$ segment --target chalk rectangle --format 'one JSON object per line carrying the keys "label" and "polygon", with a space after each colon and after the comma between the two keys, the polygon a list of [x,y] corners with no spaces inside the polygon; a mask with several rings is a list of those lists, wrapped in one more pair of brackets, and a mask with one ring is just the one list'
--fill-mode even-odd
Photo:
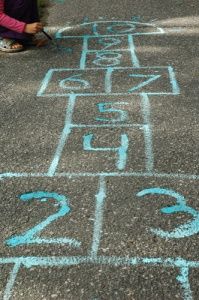
{"label": "chalk rectangle", "polygon": [[107,95],[128,95],[145,93],[151,95],[168,95],[179,94],[180,90],[176,80],[175,73],[172,67],[144,67],[140,68],[118,67],[105,67],[103,68],[93,68],[88,70],[76,69],[50,69],[47,73],[38,92],[38,96],[52,97],[67,96],[73,94],[81,96]]}
{"label": "chalk rectangle", "polygon": [[132,65],[132,61],[131,52],[129,51],[122,51],[118,50],[120,51],[97,51],[87,52],[86,57],[85,68],[88,69],[96,68],[121,67],[128,67]]}
{"label": "chalk rectangle", "polygon": [[98,255],[138,257],[148,257],[150,258],[159,257],[162,262],[162,258],[169,258],[176,259],[180,257],[186,260],[198,261],[199,257],[198,251],[199,243],[199,225],[198,180],[174,180],[171,178],[163,179],[153,178],[149,179],[143,177],[141,178],[116,178],[108,179],[106,187],[107,194],[105,204],[103,222],[103,232]]}
{"label": "chalk rectangle", "polygon": [[88,41],[88,52],[109,51],[129,51],[128,37],[126,36],[115,36],[117,37],[112,36],[102,37],[98,36],[98,37],[89,38]]}
{"label": "chalk rectangle", "polygon": [[[113,127],[97,128],[94,126],[83,127],[73,127],[71,133],[63,150],[61,158],[56,172],[63,173],[79,173],[83,174],[88,172],[92,174],[98,173],[119,172],[127,172],[146,171],[146,169],[151,157],[145,147],[145,132],[144,127],[119,127],[117,128]],[[89,142],[91,146],[93,148],[89,150]]]}
{"label": "chalk rectangle", "polygon": [[[59,256],[88,255],[92,244],[95,210],[95,195],[98,190],[98,179],[71,180],[62,178],[57,179],[53,178],[25,179],[19,179],[18,178],[1,181],[1,195],[0,214],[1,224],[0,249],[0,262],[6,262],[6,258],[11,258],[33,256]],[[36,238],[41,240],[36,243]],[[48,242],[43,241],[48,239]]]}
{"label": "chalk rectangle", "polygon": [[[95,96],[87,98],[85,97],[77,97],[76,100],[75,110],[73,116],[73,124],[80,127],[93,126],[105,127],[112,126],[137,126],[145,124],[145,121],[143,117],[142,99],[139,95],[135,95],[113,96],[105,95],[107,96]],[[81,113],[84,111],[86,113]]]}
{"label": "chalk rectangle", "polygon": [[113,70],[111,79],[111,93],[117,93],[132,94],[145,93],[149,95],[158,95],[179,94],[179,88],[175,77],[175,73],[172,67],[137,67],[139,68],[134,68]]}
{"label": "chalk rectangle", "polygon": [[104,80],[106,72],[105,70],[92,70],[86,71],[88,70],[74,69],[50,69],[47,73],[42,83],[39,91],[37,96],[44,96],[48,97],[57,96],[68,96],[72,94],[81,95],[88,95],[104,93]]}

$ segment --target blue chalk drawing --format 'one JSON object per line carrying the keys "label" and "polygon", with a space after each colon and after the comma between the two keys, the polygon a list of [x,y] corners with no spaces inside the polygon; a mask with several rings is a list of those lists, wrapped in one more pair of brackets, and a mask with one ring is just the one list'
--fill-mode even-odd
{"label": "blue chalk drawing", "polygon": [[132,35],[128,35],[128,37],[129,49],[131,54],[132,66],[136,68],[139,68],[140,66],[140,64],[137,53],[136,52],[136,48],[134,38]]}
{"label": "blue chalk drawing", "polygon": [[[103,231],[103,218],[107,194],[106,179],[111,177],[118,178],[161,178],[191,180],[199,180],[199,175],[187,174],[163,173],[154,171],[153,136],[153,128],[150,116],[151,111],[150,102],[150,95],[180,95],[180,90],[175,75],[175,71],[171,66],[143,67],[137,51],[135,37],[140,37],[148,35],[162,35],[167,32],[162,28],[150,23],[144,23],[139,16],[134,16],[131,21],[96,21],[92,22],[86,17],[78,27],[80,31],[88,29],[88,33],[81,35],[70,35],[68,27],[60,29],[55,35],[56,39],[76,39],[83,44],[79,64],[76,68],[66,69],[52,69],[48,71],[37,94],[40,97],[66,97],[66,111],[64,125],[47,173],[17,173],[7,172],[0,175],[0,180],[5,180],[11,178],[75,178],[99,178],[99,186],[95,196],[95,212],[92,244],[88,251],[88,256],[41,257],[0,257],[0,264],[14,264],[8,280],[3,300],[10,300],[14,284],[20,267],[30,268],[34,266],[59,267],[86,264],[114,266],[160,266],[168,268],[176,268],[180,271],[177,280],[181,285],[184,300],[192,300],[192,294],[189,279],[189,268],[199,268],[199,261],[191,261],[180,258],[144,257],[127,257],[99,256],[98,254]],[[128,137],[125,133],[121,135],[121,143],[119,147],[96,148],[92,147],[93,134],[88,134],[83,137],[83,146],[85,151],[95,151],[114,152],[119,156],[116,164],[118,171],[114,172],[57,172],[64,148],[74,128],[86,128],[90,130],[94,128],[126,128],[136,127],[143,131],[145,146],[145,171],[135,172],[125,172],[128,155]],[[47,226],[58,219],[69,214],[70,210],[67,199],[62,194],[39,192],[24,194],[19,198],[23,201],[39,200],[43,204],[53,196],[57,195],[54,199],[60,210],[56,213],[23,234],[12,237],[6,241],[12,247],[19,245],[49,243],[67,244],[78,249],[82,244],[76,240],[64,238],[52,239],[39,238],[37,235]],[[102,116],[95,116],[95,120],[101,124],[73,124],[73,115],[78,97],[103,96],[115,96],[132,95],[139,95],[143,120],[143,124],[124,124],[128,119],[127,111],[119,106],[126,105],[124,101],[110,102],[108,99],[97,104],[98,109]],[[167,214],[184,213],[191,215],[192,220],[170,232],[159,229],[151,229],[152,232],[164,238],[182,238],[191,236],[199,232],[198,212],[186,204],[186,199],[181,195],[169,189],[154,188],[141,191],[137,196],[142,197],[148,194],[156,194],[165,195],[176,199],[177,205],[164,208],[160,211]],[[133,87],[129,87],[126,92],[114,90],[115,83],[114,76],[123,69],[122,77],[128,72],[129,76],[142,82]],[[142,88],[158,81],[162,75],[162,71],[166,73],[172,90],[149,91],[144,93]],[[104,86],[102,91],[90,92],[91,84],[89,79],[95,75],[97,80],[104,69]],[[73,75],[68,77],[64,75],[55,85],[54,72],[71,71]],[[62,51],[72,55],[73,49],[69,47],[59,47]],[[127,67],[121,67],[129,54],[131,65]],[[93,38],[98,49],[89,49]],[[95,57],[92,61],[93,67],[89,67],[91,53]],[[152,72],[147,75],[141,70]],[[65,0],[57,0],[62,4]],[[112,118],[110,114],[117,114]],[[123,52],[126,56],[123,60]],[[125,48],[122,42],[125,41]]]}
{"label": "blue chalk drawing", "polygon": [[[42,83],[37,95],[41,97],[61,97],[65,96],[69,97],[73,94],[84,97],[91,96],[107,96],[107,94],[115,96],[121,96],[133,94],[142,96],[143,92],[148,95],[177,95],[181,92],[177,82],[173,68],[171,66],[167,67],[131,67],[109,66],[104,67],[88,68],[85,70],[78,68],[70,68],[50,69],[47,73]],[[153,82],[158,80],[165,77],[168,87],[158,91],[154,84],[151,89],[145,92],[142,88],[149,85]],[[123,77],[127,77],[128,86],[126,91],[118,91],[116,84],[114,84],[114,78],[119,75]],[[92,76],[92,82],[99,80],[99,76],[103,74],[101,73],[104,72],[104,77],[105,85],[101,87],[98,93],[92,90],[92,85],[90,82],[90,76]],[[137,80],[145,78],[143,82],[136,84],[132,87],[129,82],[129,78],[134,78]],[[57,84],[52,83],[55,75],[63,76],[63,79],[56,80]],[[66,72],[71,73],[71,71],[77,73],[66,78]],[[48,92],[49,84],[52,91]],[[150,72],[150,74],[145,74],[146,72]],[[159,74],[153,74],[157,72]],[[85,76],[82,79],[81,76]],[[90,90],[88,89],[90,84]]]}
{"label": "blue chalk drawing", "polygon": [[[47,173],[1,173],[0,176],[0,180],[4,180],[12,178],[49,178],[53,176],[53,177],[58,178],[62,177],[65,178],[75,178],[88,177],[93,178],[102,176],[107,177],[119,177],[117,178],[126,177],[131,177],[140,178],[144,177],[149,178],[175,179],[188,180],[195,180],[193,181],[199,180],[199,175],[188,174],[172,173],[151,172],[145,171],[147,172],[93,172],[95,173],[89,172],[76,172],[78,173],[72,172],[57,172],[53,174],[55,175],[51,175]],[[71,126],[75,128],[78,126]],[[114,125],[110,125],[114,127],[116,126]]]}
{"label": "blue chalk drawing", "polygon": [[[88,22],[84,22],[79,26],[82,28],[87,29],[89,30],[91,26],[94,34],[87,34],[83,37],[87,36],[89,38],[98,36],[99,37],[106,37],[111,36],[115,37],[120,36],[124,36],[130,34],[134,36],[153,35],[161,35],[166,33],[166,31],[162,28],[150,23],[126,21],[117,21],[111,20],[113,21],[108,21],[100,20],[102,21]],[[73,38],[82,38],[82,36],[74,35],[66,35],[64,34],[65,30],[68,34],[68,26],[57,31],[56,36],[55,34],[56,39]],[[101,24],[102,26],[107,25],[105,34],[101,34],[96,30],[97,26],[99,32],[100,27]],[[139,31],[139,28],[142,28],[142,31]],[[146,31],[143,30],[143,28],[146,28]]]}
{"label": "blue chalk drawing", "polygon": [[88,50],[88,40],[89,40],[88,36],[85,36],[83,39],[82,54],[81,53],[80,64],[80,69],[83,70],[86,68],[86,62]]}
{"label": "blue chalk drawing", "polygon": [[93,60],[93,64],[98,65],[96,66],[109,67],[119,66],[121,63],[122,54],[120,53],[113,52],[109,51],[104,52],[102,51],[98,51],[96,54],[96,58],[97,59]]}
{"label": "blue chalk drawing", "polygon": [[151,189],[146,189],[142,191],[137,194],[138,197],[142,197],[148,195],[154,194],[163,195],[169,196],[176,199],[177,205],[172,206],[163,208],[161,210],[162,213],[169,214],[182,213],[191,215],[193,219],[182,225],[178,227],[172,231],[164,231],[160,229],[151,229],[151,233],[152,232],[162,238],[174,238],[176,239],[188,237],[199,233],[199,212],[192,208],[186,204],[186,199],[181,195],[172,190],[161,188],[149,188]]}
{"label": "blue chalk drawing", "polygon": [[44,94],[46,89],[47,89],[49,83],[52,78],[53,73],[52,70],[48,70],[48,71],[45,76],[41,84],[39,91],[37,92],[37,96],[39,97],[43,95],[43,92]]}
{"label": "blue chalk drawing", "polygon": [[128,119],[128,115],[127,111],[123,110],[124,109],[113,108],[113,106],[125,106],[129,105],[128,102],[101,102],[103,103],[98,103],[97,106],[100,113],[117,113],[118,115],[118,117],[116,118],[111,118],[113,117],[107,118],[102,118],[98,117],[97,116],[96,121],[103,122],[113,122],[111,123],[123,122],[127,120]]}
{"label": "blue chalk drawing", "polygon": [[75,95],[71,95],[69,99],[66,111],[66,114],[64,127],[59,139],[57,147],[52,161],[48,171],[48,176],[52,177],[53,176],[54,176],[59,164],[63,150],[68,139],[70,135],[72,127],[71,128],[72,118],[76,102],[76,97]]}
{"label": "blue chalk drawing", "polygon": [[109,266],[138,266],[142,265],[151,266],[160,266],[170,268],[176,268],[180,269],[187,268],[199,268],[199,261],[191,260],[187,260],[180,257],[173,258],[171,257],[164,258],[162,257],[139,257],[117,256],[102,256],[98,255],[97,257],[93,256],[66,256],[62,257],[52,256],[33,256],[11,257],[0,257],[0,264],[10,264],[21,263],[24,267],[29,268],[36,266],[44,267],[45,266],[49,267],[72,266],[83,264],[88,264],[101,265],[101,264]]}
{"label": "blue chalk drawing", "polygon": [[179,283],[181,284],[183,291],[184,295],[183,295],[185,300],[191,300],[193,299],[192,294],[192,293],[189,280],[189,269],[188,267],[184,267],[180,269],[180,275],[176,278]]}
{"label": "blue chalk drawing", "polygon": [[110,67],[108,67],[105,75],[105,85],[104,83],[105,87],[105,93],[107,94],[111,94],[112,90],[112,74],[114,69]]}
{"label": "blue chalk drawing", "polygon": [[0,258],[0,264],[15,264],[14,270],[11,273],[10,280],[7,285],[7,294],[4,294],[3,300],[7,300],[11,299],[12,291],[18,270],[19,270],[20,265],[26,268],[39,267],[64,267],[75,266],[85,264],[94,266],[98,265],[115,266],[113,267],[126,266],[132,267],[139,266],[150,266],[163,267],[172,269],[175,268],[179,269],[180,274],[177,278],[183,290],[184,294],[183,300],[192,300],[192,293],[191,293],[188,275],[188,270],[191,268],[199,268],[199,262],[197,261],[186,260],[180,257],[174,258],[170,257],[166,258],[158,257],[154,258],[148,257],[125,257],[117,256],[119,257],[111,256],[94,256],[89,255],[89,256],[56,257],[52,256],[46,257],[17,257],[5,258],[7,257]]}
{"label": "blue chalk drawing", "polygon": [[129,74],[129,77],[136,78],[148,78],[145,81],[135,86],[128,90],[130,91],[127,92],[131,93],[135,91],[136,90],[138,90],[145,86],[150,84],[151,83],[155,81],[161,77],[161,75],[153,75],[137,74]]}
{"label": "blue chalk drawing", "polygon": [[50,0],[56,3],[64,4],[65,2],[65,0]]}
{"label": "blue chalk drawing", "polygon": [[89,21],[89,17],[85,16],[83,19],[82,24],[90,22]]}
{"label": "blue chalk drawing", "polygon": [[107,37],[103,38],[99,38],[98,43],[103,46],[103,50],[102,48],[100,51],[104,50],[102,51],[106,50],[110,50],[110,48],[114,46],[119,45],[122,43],[121,40],[122,39],[111,37]]}
{"label": "blue chalk drawing", "polygon": [[93,151],[98,152],[96,151],[109,152],[117,152],[118,154],[118,158],[117,163],[116,165],[119,170],[123,170],[125,168],[127,160],[128,155],[127,153],[129,145],[129,142],[128,137],[126,134],[122,134],[121,137],[121,145],[118,147],[106,148],[92,147],[91,143],[94,138],[94,135],[92,134],[88,134],[83,137],[83,147],[85,151]]}
{"label": "blue chalk drawing", "polygon": [[3,297],[3,300],[7,300],[11,299],[12,291],[13,288],[19,271],[22,265],[20,259],[18,259],[14,264],[14,266],[11,272],[10,271],[10,275],[7,282]]}
{"label": "blue chalk drawing", "polygon": [[[59,85],[62,89],[75,90],[79,90],[86,89],[90,88],[90,83],[88,81],[81,79],[82,74],[77,74],[72,76],[59,81]],[[76,86],[72,85],[71,87],[71,83],[77,83],[78,85]]]}
{"label": "blue chalk drawing", "polygon": [[147,94],[143,93],[141,95],[141,106],[144,124],[144,131],[145,149],[145,153],[146,161],[145,166],[146,164],[146,169],[149,173],[151,172],[152,173],[153,172],[154,164],[153,142],[153,138],[151,122],[150,118],[151,110],[149,98]]}
{"label": "blue chalk drawing", "polygon": [[[109,25],[107,28],[107,33],[116,34],[125,34],[130,32],[134,32],[136,29],[136,23],[132,22],[132,23],[129,22],[128,24],[125,20],[125,22],[118,22],[114,24]],[[122,30],[121,27],[124,27]]]}
{"label": "blue chalk drawing", "polygon": [[180,89],[178,84],[176,78],[174,70],[172,66],[169,66],[168,68],[170,80],[170,82],[173,88],[174,94],[179,95],[180,93]]}
{"label": "blue chalk drawing", "polygon": [[131,19],[133,22],[138,22],[142,21],[142,17],[140,16],[132,16]]}
{"label": "blue chalk drawing", "polygon": [[103,217],[104,205],[106,197],[106,185],[105,178],[102,176],[101,175],[99,182],[99,190],[97,194],[96,195],[96,204],[95,217],[93,234],[93,238],[90,255],[92,256],[90,257],[97,257],[97,255],[100,243],[102,233]]}
{"label": "blue chalk drawing", "polygon": [[52,192],[38,191],[34,192],[27,193],[20,195],[20,200],[25,201],[38,200],[41,202],[47,201],[47,199],[53,199],[56,201],[54,205],[59,207],[58,211],[47,218],[43,221],[32,228],[23,233],[24,234],[14,236],[10,238],[5,241],[6,245],[13,247],[30,244],[67,244],[73,247],[79,248],[81,244],[80,242],[74,239],[64,238],[39,238],[38,236],[46,227],[60,218],[65,216],[65,215],[69,214],[70,210],[68,203],[68,199],[63,195]]}

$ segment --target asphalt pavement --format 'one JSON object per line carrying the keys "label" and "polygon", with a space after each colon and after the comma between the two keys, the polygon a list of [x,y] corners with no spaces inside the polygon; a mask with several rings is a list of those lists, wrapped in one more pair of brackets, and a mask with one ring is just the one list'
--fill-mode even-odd
{"label": "asphalt pavement", "polygon": [[88,0],[57,1],[48,8],[48,23],[45,30],[54,39],[44,48],[29,47],[23,52],[15,54],[0,53],[0,130],[1,135],[0,152],[0,217],[1,223],[0,246],[0,297],[4,300],[40,300],[49,299],[72,300],[156,300],[174,299],[193,300],[199,299],[199,144],[199,55],[199,6],[198,1],[126,0],[122,1]]}

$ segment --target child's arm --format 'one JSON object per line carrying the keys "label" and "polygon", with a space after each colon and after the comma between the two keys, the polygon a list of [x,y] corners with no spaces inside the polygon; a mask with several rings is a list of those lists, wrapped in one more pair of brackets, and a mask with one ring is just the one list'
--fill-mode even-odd
{"label": "child's arm", "polygon": [[0,0],[0,26],[1,26],[5,27],[13,31],[20,33],[25,32],[30,34],[34,34],[41,31],[43,28],[43,27],[42,23],[38,22],[27,24],[23,22],[17,20],[6,15],[4,11],[4,1],[6,0]]}
{"label": "child's arm", "polygon": [[10,17],[4,13],[4,0],[0,0],[0,26],[2,26],[14,31],[17,32],[21,33],[24,32],[26,25],[26,23],[22,22]]}

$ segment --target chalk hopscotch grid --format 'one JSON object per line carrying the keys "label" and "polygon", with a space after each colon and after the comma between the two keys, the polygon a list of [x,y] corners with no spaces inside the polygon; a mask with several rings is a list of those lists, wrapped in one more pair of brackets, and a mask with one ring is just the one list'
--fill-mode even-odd
{"label": "chalk hopscotch grid", "polygon": [[[7,300],[11,299],[13,289],[18,272],[22,266],[28,268],[35,266],[46,267],[71,266],[83,264],[106,265],[122,266],[126,265],[134,267],[139,265],[150,266],[162,266],[166,268],[175,268],[179,269],[179,275],[176,279],[181,285],[185,300],[192,300],[192,294],[189,281],[189,272],[190,268],[199,268],[199,261],[188,261],[181,258],[161,258],[133,257],[129,258],[125,257],[98,256],[98,251],[103,230],[103,212],[106,199],[106,183],[105,179],[108,177],[148,177],[161,178],[184,179],[199,180],[199,175],[187,174],[175,174],[157,173],[153,171],[154,158],[153,156],[152,127],[150,119],[150,95],[178,95],[180,90],[176,80],[174,69],[171,66],[167,67],[151,67],[154,68],[168,68],[170,83],[172,87],[172,93],[135,93],[141,96],[141,101],[143,120],[143,124],[101,124],[97,125],[77,124],[73,124],[72,120],[76,102],[79,96],[87,97],[92,94],[79,93],[61,95],[67,97],[66,114],[64,127],[59,140],[54,156],[47,173],[6,173],[0,174],[0,180],[5,180],[11,178],[39,177],[43,178],[58,177],[74,178],[89,177],[99,177],[99,183],[98,190],[96,194],[96,202],[95,215],[92,244],[87,256],[61,257],[22,257],[0,258],[0,264],[14,264],[13,270],[11,271],[4,294],[3,300]],[[146,172],[124,172],[126,171],[93,173],[85,172],[77,173],[57,172],[58,165],[68,138],[74,128],[107,128],[105,127],[119,128],[138,127],[144,131],[146,163]],[[91,52],[98,52],[98,50],[88,50],[88,45],[89,39],[95,37],[106,38],[108,35],[99,35],[97,31],[98,24],[103,22],[85,23],[83,25],[93,25],[93,34],[84,36],[66,36],[62,35],[66,28],[59,30],[55,37],[58,39],[82,38],[83,42],[82,53],[80,61],[80,69],[52,69],[48,71],[41,85],[38,96],[43,97],[52,97],[59,96],[59,94],[44,94],[52,77],[53,71],[68,70],[91,70],[102,69],[107,70],[105,78],[105,87],[106,93],[97,93],[91,95],[125,95],[125,93],[111,93],[111,80],[112,72],[118,69],[130,69],[128,68],[112,67],[90,68],[86,68],[87,54]],[[108,37],[127,36],[129,47],[128,51],[131,53],[131,59],[133,68],[150,69],[146,67],[141,67],[137,55],[133,36],[141,35],[165,34],[163,28],[158,28],[157,32],[152,32],[128,34],[109,34]],[[108,21],[104,23],[118,24],[118,21]],[[133,22],[119,21],[128,24]],[[152,26],[146,23],[145,26]]]}
{"label": "chalk hopscotch grid", "polygon": [[[180,95],[180,90],[178,84],[176,80],[174,71],[172,66],[166,67],[162,67],[156,66],[158,67],[131,67],[133,68],[125,67],[112,67],[104,68],[106,67],[96,68],[89,68],[85,69],[77,68],[72,68],[50,69],[47,73],[45,77],[37,94],[38,97],[64,97],[62,96],[70,97],[72,92],[50,93],[45,93],[48,86],[52,79],[53,73],[61,73],[65,71],[83,71],[81,70],[90,71],[94,70],[97,71],[102,70],[106,71],[105,74],[105,85],[104,92],[93,93],[93,92],[88,93],[88,92],[72,93],[77,97],[100,96],[112,96],[110,95],[117,96],[122,95],[122,96],[126,95],[130,96],[131,95],[140,95],[145,94],[149,96],[174,95]],[[139,89],[139,86],[135,87],[134,91],[130,92],[129,91],[120,93],[112,91],[112,77],[113,73],[121,70],[128,71],[141,70],[146,71],[148,70],[159,71],[163,70],[168,71],[169,79],[171,87],[171,91],[164,92],[138,92],[135,90]],[[154,79],[152,78],[146,81],[146,86],[148,81],[154,81]],[[140,75],[139,74],[135,74],[135,77]],[[83,53],[82,56],[86,56]],[[142,77],[147,76],[146,74]]]}

